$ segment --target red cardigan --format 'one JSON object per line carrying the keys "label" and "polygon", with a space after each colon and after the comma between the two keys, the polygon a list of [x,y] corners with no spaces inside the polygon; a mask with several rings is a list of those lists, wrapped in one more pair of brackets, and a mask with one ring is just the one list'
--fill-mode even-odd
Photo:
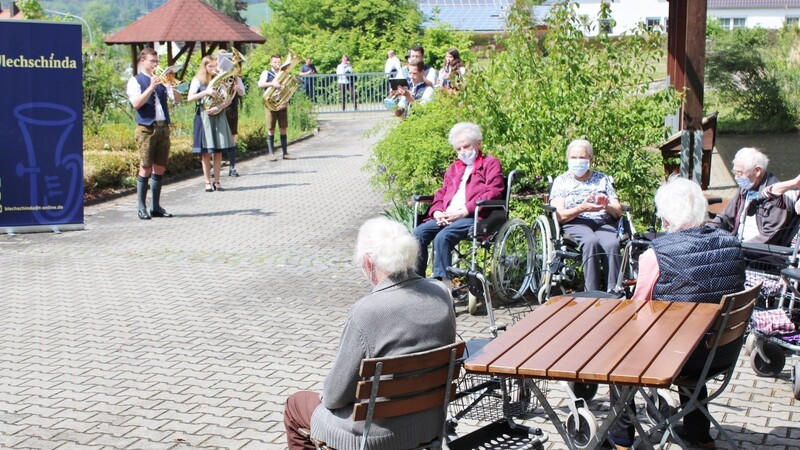
{"label": "red cardigan", "polygon": [[[474,163],[473,168],[466,185],[466,207],[470,215],[474,215],[477,200],[487,200],[500,199],[504,189],[503,173],[500,162],[497,158],[479,153]],[[431,219],[435,211],[445,211],[458,189],[463,175],[467,167],[461,160],[456,160],[445,173],[442,187],[435,194],[434,199],[429,209],[426,221]],[[490,211],[484,209],[480,215],[484,219]]]}

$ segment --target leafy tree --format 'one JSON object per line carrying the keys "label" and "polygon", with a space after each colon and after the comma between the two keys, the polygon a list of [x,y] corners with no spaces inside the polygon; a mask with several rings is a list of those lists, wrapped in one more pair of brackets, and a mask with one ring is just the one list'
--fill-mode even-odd
{"label": "leafy tree", "polygon": [[245,23],[245,19],[241,16],[240,12],[247,9],[247,2],[240,0],[204,0],[210,5],[224,14],[243,24]]}
{"label": "leafy tree", "polygon": [[706,78],[710,86],[718,90],[721,103],[734,106],[734,115],[768,127],[786,128],[793,127],[800,114],[796,104],[792,105],[791,94],[797,87],[797,64],[790,57],[793,45],[797,40],[797,33],[793,30],[772,31],[761,28],[742,28],[714,33],[709,43],[709,50],[706,65]]}
{"label": "leafy tree", "polygon": [[[353,2],[343,2],[335,0],[266,0],[272,12],[269,23],[262,25],[262,34],[267,41],[262,50],[267,55],[275,53],[285,55],[288,48],[301,56],[312,55],[320,73],[332,72],[340,61],[342,54],[349,54],[356,72],[382,71],[388,49],[394,49],[399,55],[415,44],[426,44],[427,63],[437,65],[448,47],[456,46],[463,51],[469,47],[469,38],[444,25],[439,25],[429,32],[422,30],[422,24],[425,19],[415,0],[360,0]],[[462,56],[469,60],[468,52],[463,52]]]}
{"label": "leafy tree", "polygon": [[[391,130],[377,146],[367,169],[375,173],[372,182],[376,187],[387,190],[387,196],[397,202],[414,193],[431,193],[439,186],[443,172],[455,156],[446,139],[449,128],[458,121],[472,121],[481,125],[484,132],[484,148],[501,160],[506,171],[521,169],[526,173],[522,188],[533,195],[548,190],[546,176],[560,174],[566,169],[565,148],[571,139],[586,138],[594,144],[596,165],[598,169],[613,176],[621,199],[644,217],[652,202],[652,194],[659,181],[660,155],[646,148],[663,141],[666,131],[663,119],[677,108],[679,97],[673,90],[647,91],[662,53],[663,35],[641,27],[628,36],[613,38],[604,34],[592,40],[584,38],[582,24],[574,3],[561,3],[552,9],[546,34],[537,33],[527,9],[514,10],[507,37],[498,43],[505,51],[489,53],[490,60],[485,70],[468,70],[462,90],[455,96],[438,94],[435,100],[424,107],[415,107],[410,117]],[[526,201],[515,208],[515,213],[531,221],[539,203]],[[604,4],[599,19],[609,18],[608,4]]]}
{"label": "leafy tree", "polygon": [[20,0],[16,2],[19,9],[22,13],[25,18],[29,20],[44,20],[46,17],[44,10],[37,0]]}

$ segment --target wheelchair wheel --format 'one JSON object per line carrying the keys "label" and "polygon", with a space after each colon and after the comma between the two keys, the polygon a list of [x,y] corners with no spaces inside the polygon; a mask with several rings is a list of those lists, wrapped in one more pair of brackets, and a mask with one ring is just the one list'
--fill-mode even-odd
{"label": "wheelchair wheel", "polygon": [[467,307],[468,313],[471,315],[475,315],[477,311],[478,307],[478,299],[475,295],[470,292],[467,295],[467,301],[468,299]]}
{"label": "wheelchair wheel", "polygon": [[490,273],[492,286],[499,300],[509,303],[521,299],[528,285],[532,272],[532,259],[529,251],[533,246],[529,228],[523,220],[514,219],[506,222],[498,232],[493,254]]}
{"label": "wheelchair wheel", "polygon": [[753,351],[750,356],[750,363],[753,370],[758,376],[767,377],[775,377],[779,375],[783,369],[786,359],[783,349],[777,344],[770,342],[764,342],[762,346],[761,350],[768,361],[764,359],[759,351]]}
{"label": "wheelchair wheel", "polygon": [[792,371],[792,382],[793,392],[794,398],[800,400],[800,363],[798,363],[793,366]]}
{"label": "wheelchair wheel", "polygon": [[594,383],[569,382],[568,386],[572,391],[575,396],[584,400],[587,404],[593,399],[596,394],[598,390],[598,384]]}
{"label": "wheelchair wheel", "polygon": [[586,408],[577,408],[577,416],[570,411],[566,421],[566,426],[567,432],[575,447],[581,449],[588,448],[592,440],[597,433],[598,427],[597,421],[594,415]]}
{"label": "wheelchair wheel", "polygon": [[532,249],[532,274],[530,278],[530,285],[531,291],[539,296],[540,303],[542,303],[542,289],[549,282],[548,271],[548,265],[554,253],[551,227],[548,218],[544,216],[539,216],[531,229]]}
{"label": "wheelchair wheel", "polygon": [[648,396],[652,402],[653,402],[658,413],[648,404],[645,409],[645,415],[652,426],[656,426],[659,422],[659,418],[664,419],[668,418],[674,414],[679,406],[679,402],[675,398],[670,395],[668,390],[657,389],[655,395],[649,394]]}

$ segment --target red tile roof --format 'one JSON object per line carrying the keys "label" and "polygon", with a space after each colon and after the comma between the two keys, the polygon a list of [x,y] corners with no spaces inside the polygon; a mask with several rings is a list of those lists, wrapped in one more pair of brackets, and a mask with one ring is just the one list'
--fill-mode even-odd
{"label": "red tile roof", "polygon": [[169,0],[168,2],[146,15],[127,27],[105,39],[105,44],[124,44],[177,41],[202,42],[240,42],[263,43],[265,39],[251,30],[245,25],[239,23],[200,0]]}

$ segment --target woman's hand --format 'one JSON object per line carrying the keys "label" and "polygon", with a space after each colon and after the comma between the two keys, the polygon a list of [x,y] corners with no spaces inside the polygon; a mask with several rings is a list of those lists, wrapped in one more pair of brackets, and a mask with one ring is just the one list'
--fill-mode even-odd
{"label": "woman's hand", "polygon": [[[581,203],[580,208],[581,212],[597,212],[605,210],[608,203],[608,198],[603,195],[603,199],[598,199],[595,194],[591,194]],[[598,201],[604,202],[599,204]]]}
{"label": "woman's hand", "polygon": [[221,110],[222,109],[217,106],[215,106],[210,108],[205,112],[209,115],[212,116],[218,114]]}
{"label": "woman's hand", "polygon": [[209,86],[205,91],[204,90],[206,96],[209,96],[216,99],[219,94],[216,90]]}
{"label": "woman's hand", "polygon": [[467,209],[460,209],[455,211],[450,212],[446,212],[438,211],[434,212],[433,217],[437,222],[437,224],[441,226],[445,226],[450,224],[457,220],[469,216]]}

